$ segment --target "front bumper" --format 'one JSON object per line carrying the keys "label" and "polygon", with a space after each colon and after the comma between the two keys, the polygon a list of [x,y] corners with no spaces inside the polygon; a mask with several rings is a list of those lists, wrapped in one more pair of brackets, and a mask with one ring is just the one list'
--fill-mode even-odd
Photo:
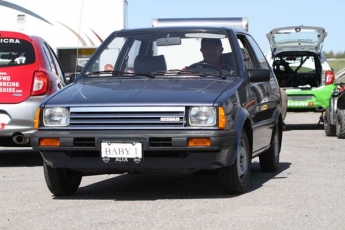
{"label": "front bumper", "polygon": [[[31,144],[34,149],[39,150],[43,158],[50,166],[58,168],[68,168],[86,170],[108,169],[110,170],[114,169],[127,171],[136,170],[153,170],[157,169],[161,170],[206,169],[212,169],[230,165],[234,162],[236,150],[236,130],[229,131],[209,130],[202,131],[168,130],[133,130],[129,131],[119,130],[106,130],[104,131],[38,131],[32,134],[31,139]],[[132,159],[122,162],[117,162],[113,160],[107,163],[102,160],[101,153],[101,141],[141,142],[143,152],[141,161],[136,164]],[[203,147],[188,147],[188,138],[207,138],[211,139],[211,146]],[[39,146],[39,140],[42,138],[60,138],[60,147],[44,146]]]}

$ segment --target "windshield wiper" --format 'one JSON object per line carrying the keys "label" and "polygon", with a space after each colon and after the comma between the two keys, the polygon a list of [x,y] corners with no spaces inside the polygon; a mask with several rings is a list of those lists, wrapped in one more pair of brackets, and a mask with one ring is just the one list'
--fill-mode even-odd
{"label": "windshield wiper", "polygon": [[152,72],[153,75],[182,75],[186,74],[191,75],[203,75],[201,76],[208,75],[202,72],[197,72],[188,70],[174,69],[168,69],[170,70],[165,70]]}
{"label": "windshield wiper", "polygon": [[86,71],[85,76],[90,76],[104,74],[111,74],[112,76],[113,72],[114,71],[108,70],[104,71],[101,71],[87,72]]}
{"label": "windshield wiper", "polygon": [[104,74],[109,75],[120,77],[124,75],[130,75],[145,76],[149,77],[154,78],[155,76],[151,74],[138,73],[128,72],[121,71],[117,71],[105,70],[107,71],[102,71],[88,72],[84,75],[87,76],[92,76]]}
{"label": "windshield wiper", "polygon": [[169,69],[171,70],[161,71],[157,71],[152,73],[152,75],[185,75],[200,76],[204,77],[209,76],[219,76],[225,79],[226,77],[222,72],[216,73],[211,73],[196,71],[187,70],[173,69]]}

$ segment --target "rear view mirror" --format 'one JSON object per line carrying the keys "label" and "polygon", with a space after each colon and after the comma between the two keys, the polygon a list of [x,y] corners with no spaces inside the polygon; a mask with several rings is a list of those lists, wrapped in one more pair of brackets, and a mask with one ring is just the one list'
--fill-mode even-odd
{"label": "rear view mirror", "polygon": [[77,73],[73,73],[75,74],[71,74],[70,79],[68,83],[69,84],[75,81],[77,77]]}
{"label": "rear view mirror", "polygon": [[181,38],[179,37],[169,37],[165,38],[160,38],[156,40],[156,45],[159,46],[165,46],[180,45],[181,43]]}

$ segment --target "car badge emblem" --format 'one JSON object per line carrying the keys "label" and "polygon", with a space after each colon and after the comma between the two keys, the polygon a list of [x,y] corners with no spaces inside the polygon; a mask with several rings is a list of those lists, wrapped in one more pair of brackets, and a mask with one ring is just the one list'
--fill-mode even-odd
{"label": "car badge emblem", "polygon": [[108,163],[110,160],[110,158],[106,156],[102,158],[102,159],[104,163]]}
{"label": "car badge emblem", "polygon": [[136,157],[132,160],[136,163],[140,163],[141,162],[141,158],[137,157]]}
{"label": "car badge emblem", "polygon": [[180,118],[178,117],[162,117],[161,116],[160,121],[167,122],[173,122],[180,121]]}

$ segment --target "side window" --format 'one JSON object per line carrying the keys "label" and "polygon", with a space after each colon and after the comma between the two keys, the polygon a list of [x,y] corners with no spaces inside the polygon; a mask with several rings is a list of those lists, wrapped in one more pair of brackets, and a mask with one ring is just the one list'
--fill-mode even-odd
{"label": "side window", "polygon": [[[266,59],[261,50],[255,41],[251,36],[247,35],[246,36],[247,39],[246,39],[249,43],[252,49],[251,48],[252,53],[256,60],[255,62],[256,62],[259,67],[257,68],[267,69],[271,69]],[[270,80],[270,85],[273,90],[273,92],[278,92],[278,88],[279,88],[277,80],[274,74],[271,71]],[[248,49],[249,51],[249,46]]]}
{"label": "side window", "polygon": [[51,47],[47,44],[46,44],[49,49],[49,50],[51,54],[51,56],[55,64],[56,70],[61,81],[65,82],[63,71],[57,58],[55,53]]}
{"label": "side window", "polygon": [[135,40],[132,45],[128,53],[127,57],[127,61],[125,67],[125,71],[128,72],[134,72],[134,65],[135,59],[138,55],[140,50],[141,44],[142,42],[138,40]]}
{"label": "side window", "polygon": [[241,50],[244,63],[245,67],[248,69],[258,68],[255,65],[256,62],[252,55],[250,55],[250,47],[247,42],[244,36],[245,35],[237,35],[238,40]]}
{"label": "side window", "polygon": [[247,35],[248,36],[246,36],[250,44],[253,49],[255,55],[257,59],[261,66],[261,68],[270,69],[269,65],[265,57],[260,48],[252,37]]}
{"label": "side window", "polygon": [[50,53],[49,49],[45,43],[44,43],[43,47],[45,55],[48,61],[49,66],[53,73],[54,72],[57,76],[58,74],[58,73],[55,67],[55,65]]}

